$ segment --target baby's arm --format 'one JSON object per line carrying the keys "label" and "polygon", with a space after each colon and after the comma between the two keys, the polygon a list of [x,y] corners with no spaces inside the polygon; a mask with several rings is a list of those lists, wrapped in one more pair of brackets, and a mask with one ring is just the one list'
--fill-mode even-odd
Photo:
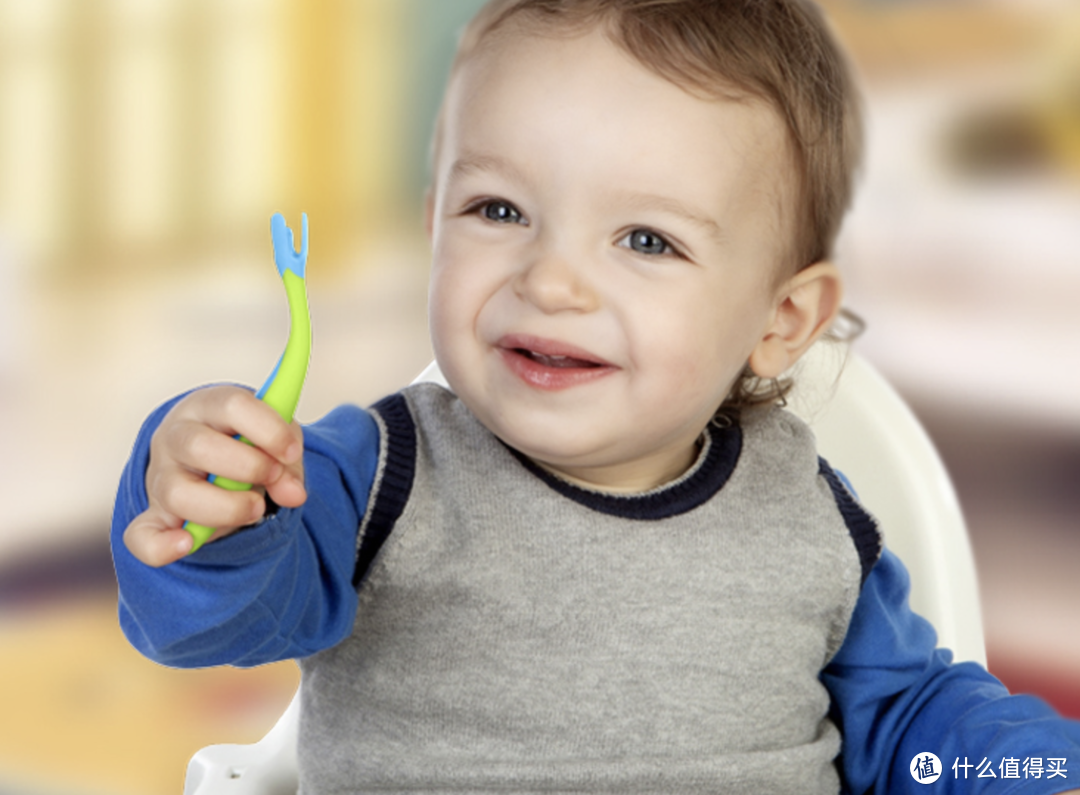
{"label": "baby's arm", "polygon": [[[908,607],[909,578],[901,562],[886,549],[865,583],[842,648],[821,675],[831,693],[835,720],[843,733],[842,766],[851,792],[907,792],[913,782],[908,768],[917,754],[929,752],[939,756],[944,770],[933,791],[1016,793],[1057,793],[1071,789],[1080,773],[1080,722],[1060,718],[1043,702],[1031,696],[1011,696],[1001,683],[975,662],[951,664],[951,652],[936,647],[936,634],[930,624]],[[988,759],[997,777],[1002,775],[999,766],[1004,759],[1016,759],[1021,766],[1028,757],[1040,759],[1046,765],[1049,758],[1068,758],[1068,778],[1022,778],[1012,781],[978,777],[975,768],[953,770],[954,760],[976,766]]]}
{"label": "baby's arm", "polygon": [[[378,430],[370,415],[356,407],[342,407],[304,430],[304,471],[310,493],[301,508],[283,508],[255,526],[225,535],[192,555],[163,567],[151,567],[136,557],[124,542],[128,524],[152,511],[146,485],[156,431],[187,397],[172,401],[154,412],[144,425],[122,479],[113,518],[112,541],[120,593],[120,622],[131,643],[149,658],[172,666],[193,667],[219,664],[252,665],[310,654],[334,644],[349,633],[356,608],[356,593],[352,581],[359,521],[364,514],[378,459]],[[163,522],[167,532],[181,532],[178,518],[170,525]]]}

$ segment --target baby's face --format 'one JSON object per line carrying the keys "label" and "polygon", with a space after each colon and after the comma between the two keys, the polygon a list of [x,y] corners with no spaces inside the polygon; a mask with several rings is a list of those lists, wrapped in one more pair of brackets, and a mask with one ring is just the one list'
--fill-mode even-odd
{"label": "baby's face", "polygon": [[518,36],[483,49],[466,63],[449,90],[430,211],[433,248],[430,323],[437,360],[454,391],[487,427],[508,444],[567,478],[608,490],[646,490],[678,476],[695,459],[697,439],[773,321],[788,188],[782,175],[788,161],[780,119],[761,103],[700,100],[642,67],[597,31],[577,38]]}

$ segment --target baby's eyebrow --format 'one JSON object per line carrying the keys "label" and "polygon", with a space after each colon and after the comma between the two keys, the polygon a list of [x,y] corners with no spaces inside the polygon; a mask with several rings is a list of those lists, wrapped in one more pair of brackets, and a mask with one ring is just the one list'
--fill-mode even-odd
{"label": "baby's eyebrow", "polygon": [[512,162],[502,157],[477,153],[466,153],[456,160],[450,168],[448,178],[450,182],[477,172],[493,172],[506,177],[515,182],[524,183],[530,182],[529,176]]}
{"label": "baby's eyebrow", "polygon": [[693,207],[676,198],[646,193],[620,191],[613,196],[620,204],[631,210],[646,211],[657,211],[677,216],[703,230],[719,242],[724,240],[725,236],[720,226],[704,212]]}

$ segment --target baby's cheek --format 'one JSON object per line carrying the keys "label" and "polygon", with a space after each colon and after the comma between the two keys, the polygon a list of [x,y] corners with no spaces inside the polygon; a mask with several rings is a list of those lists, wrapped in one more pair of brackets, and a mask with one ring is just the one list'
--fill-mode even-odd
{"label": "baby's cheek", "polygon": [[719,344],[698,330],[687,329],[684,333],[691,344],[681,344],[673,347],[664,361],[665,377],[677,400],[700,405],[687,408],[691,411],[705,410],[712,411],[721,403],[745,364],[745,357],[737,346]]}
{"label": "baby's cheek", "polygon": [[481,308],[477,303],[471,283],[450,270],[433,274],[429,294],[429,324],[434,343],[441,338],[447,343],[459,336],[470,332],[475,328],[477,315]]}

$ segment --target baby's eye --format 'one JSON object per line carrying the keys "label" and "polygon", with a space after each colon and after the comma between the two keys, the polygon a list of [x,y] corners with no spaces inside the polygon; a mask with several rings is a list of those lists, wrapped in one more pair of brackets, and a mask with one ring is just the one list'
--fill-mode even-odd
{"label": "baby's eye", "polygon": [[498,223],[522,223],[523,217],[519,210],[511,204],[500,200],[492,200],[483,203],[474,209],[486,219]]}
{"label": "baby's eye", "polygon": [[635,229],[619,241],[619,244],[630,248],[636,252],[647,255],[658,256],[673,254],[678,254],[671,245],[662,235],[647,229]]}

